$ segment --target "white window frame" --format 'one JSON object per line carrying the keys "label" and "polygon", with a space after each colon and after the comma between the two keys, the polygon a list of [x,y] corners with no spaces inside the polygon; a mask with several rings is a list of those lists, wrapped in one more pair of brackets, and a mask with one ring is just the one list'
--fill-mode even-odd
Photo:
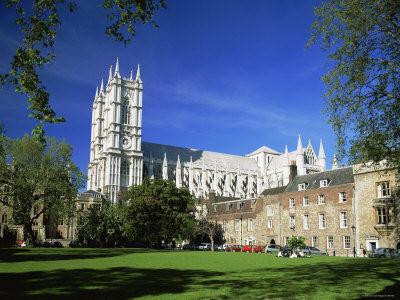
{"label": "white window frame", "polygon": [[290,228],[294,228],[296,223],[295,216],[296,215],[290,215],[289,218],[289,226]]}
{"label": "white window frame", "polygon": [[342,192],[344,191],[340,192],[339,193],[339,203],[343,203],[347,202],[347,192]]}
{"label": "white window frame", "polygon": [[319,223],[319,229],[326,229],[326,221],[325,214],[323,213],[319,213],[318,217]]}
{"label": "white window frame", "polygon": [[306,189],[306,183],[302,183],[298,184],[298,191],[301,191]]}
{"label": "white window frame", "polygon": [[340,228],[348,228],[348,216],[346,211],[341,211],[340,214],[340,218],[339,216],[340,222]]}
{"label": "white window frame", "polygon": [[382,181],[384,182],[379,182],[377,187],[378,197],[379,198],[387,198],[391,197],[390,182],[388,181]]}
{"label": "white window frame", "polygon": [[334,245],[334,237],[332,236],[327,236],[327,249],[333,249]]}
{"label": "white window frame", "polygon": [[235,219],[234,226],[234,231],[237,232],[239,231],[240,224],[240,220],[239,219]]}
{"label": "white window frame", "polygon": [[318,243],[318,239],[317,236],[312,236],[311,239],[311,246],[313,247],[317,247]]}
{"label": "white window frame", "polygon": [[308,214],[304,214],[303,217],[303,229],[307,230],[310,229],[309,219],[309,215]]}
{"label": "white window frame", "polygon": [[267,222],[267,228],[272,228],[273,226],[273,220],[272,219],[268,219]]}
{"label": "white window frame", "polygon": [[295,198],[289,198],[289,208],[291,208],[295,207]]}
{"label": "white window frame", "polygon": [[309,197],[308,196],[304,196],[303,199],[303,206],[309,206]]}
{"label": "white window frame", "polygon": [[253,231],[253,219],[251,218],[249,218],[247,224],[248,222],[247,227],[248,225],[248,231]]}
{"label": "white window frame", "polygon": [[320,188],[324,187],[328,187],[329,183],[329,182],[326,178],[325,180],[321,180],[320,183]]}
{"label": "white window frame", "polygon": [[325,204],[325,199],[324,194],[319,194],[318,197],[318,205],[322,205]]}
{"label": "white window frame", "polygon": [[343,249],[351,249],[351,241],[350,236],[343,236]]}
{"label": "white window frame", "polygon": [[274,214],[274,210],[272,205],[268,205],[267,208],[267,216],[273,216]]}

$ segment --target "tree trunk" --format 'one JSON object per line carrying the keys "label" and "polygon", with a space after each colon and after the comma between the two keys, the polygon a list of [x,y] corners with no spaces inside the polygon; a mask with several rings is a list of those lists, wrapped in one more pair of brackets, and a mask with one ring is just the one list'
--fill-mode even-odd
{"label": "tree trunk", "polygon": [[30,244],[34,242],[34,232],[32,228],[32,222],[27,223],[29,224],[24,224],[23,227],[24,241],[26,242],[27,246],[32,245]]}
{"label": "tree trunk", "polygon": [[[214,252],[214,231],[211,227],[210,229],[209,236],[210,237],[211,245],[211,251]],[[211,225],[212,227],[214,226],[212,225]]]}

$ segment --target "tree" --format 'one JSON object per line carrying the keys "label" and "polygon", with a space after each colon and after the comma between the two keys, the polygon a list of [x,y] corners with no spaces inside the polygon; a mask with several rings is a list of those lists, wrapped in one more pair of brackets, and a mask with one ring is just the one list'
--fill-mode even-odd
{"label": "tree", "polygon": [[[37,120],[38,124],[33,131],[33,135],[37,137],[44,143],[44,124],[49,123],[64,122],[64,117],[58,117],[49,102],[50,96],[40,77],[39,69],[51,63],[55,56],[54,47],[58,29],[61,25],[60,11],[67,10],[71,13],[77,9],[76,1],[71,0],[26,1],[20,0],[2,0],[7,8],[15,10],[17,16],[15,22],[21,30],[23,37],[11,62],[9,71],[0,75],[0,84],[8,83],[15,87],[16,92],[26,94],[28,98],[30,116]],[[161,8],[166,8],[166,0],[103,0],[98,3],[107,11],[107,18],[110,22],[105,31],[106,35],[127,45],[136,34],[136,25],[150,23],[157,26],[154,20],[154,13]]]}
{"label": "tree", "polygon": [[348,155],[351,162],[370,161],[378,162],[383,159],[387,159],[388,164],[400,168],[400,13],[400,2],[396,0],[329,0],[313,10],[316,18],[312,26],[312,33],[308,45],[320,43],[323,49],[328,52],[330,70],[322,77],[327,89],[326,95],[327,105],[326,110],[329,122],[333,127],[337,137],[338,153],[340,159]]}
{"label": "tree", "polygon": [[0,192],[0,203],[11,208],[13,212],[13,219],[14,223],[23,225],[24,239],[28,242],[33,241],[34,237],[32,226],[37,219],[51,210],[56,210],[60,212],[70,212],[73,205],[78,189],[82,186],[84,177],[77,167],[72,163],[72,148],[69,144],[48,138],[45,145],[30,136],[26,135],[21,139],[9,139],[4,136],[0,137],[0,149],[2,149],[2,154],[0,157]]}
{"label": "tree", "polygon": [[142,185],[130,187],[125,195],[126,200],[125,225],[125,231],[131,239],[145,243],[150,246],[159,245],[163,242],[168,244],[174,240],[180,240],[185,239],[191,236],[195,224],[194,211],[194,199],[188,190],[183,188],[177,188],[173,182],[155,179],[151,181],[145,177]]}
{"label": "tree", "polygon": [[224,243],[223,230],[221,224],[218,224],[214,214],[212,203],[215,199],[215,195],[211,195],[208,199],[202,199],[196,208],[197,212],[197,225],[195,234],[196,234],[195,240],[200,238],[204,243],[204,234],[210,242],[211,244],[211,251],[214,251],[214,244],[216,243],[220,244]]}
{"label": "tree", "polygon": [[90,246],[113,247],[122,245],[125,240],[123,229],[123,212],[124,206],[120,203],[114,205],[104,199],[100,208],[95,207],[91,207],[86,211],[78,215],[78,223],[77,227],[78,231],[78,240],[87,244]]}
{"label": "tree", "polygon": [[305,238],[301,236],[299,237],[294,236],[289,239],[288,239],[287,243],[291,250],[297,250],[303,248],[305,245]]}

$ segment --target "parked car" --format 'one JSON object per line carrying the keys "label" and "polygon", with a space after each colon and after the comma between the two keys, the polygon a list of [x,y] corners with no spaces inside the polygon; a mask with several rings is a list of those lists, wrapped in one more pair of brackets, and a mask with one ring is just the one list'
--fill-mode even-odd
{"label": "parked car", "polygon": [[182,246],[182,250],[199,250],[199,246],[198,244],[188,243],[190,244],[186,244]]}
{"label": "parked car", "polygon": [[242,248],[240,245],[228,245],[225,249],[225,251],[232,252],[241,252]]}
{"label": "parked car", "polygon": [[326,252],[324,252],[315,247],[308,246],[304,246],[300,251],[301,251],[306,255],[327,255]]}
{"label": "parked car", "polygon": [[393,258],[398,257],[398,253],[397,253],[396,249],[390,248],[378,248],[374,250],[369,255],[369,257],[378,258]]}
{"label": "parked car", "polygon": [[242,251],[245,252],[260,253],[264,252],[264,247],[260,246],[246,245],[247,246],[243,246]]}
{"label": "parked car", "polygon": [[201,243],[198,248],[199,250],[203,250],[206,251],[211,250],[211,244],[209,243]]}
{"label": "parked car", "polygon": [[214,250],[217,251],[223,251],[224,250],[223,246],[225,245],[214,245]]}
{"label": "parked car", "polygon": [[271,253],[278,252],[283,248],[279,245],[273,244],[265,247],[265,252],[267,253]]}

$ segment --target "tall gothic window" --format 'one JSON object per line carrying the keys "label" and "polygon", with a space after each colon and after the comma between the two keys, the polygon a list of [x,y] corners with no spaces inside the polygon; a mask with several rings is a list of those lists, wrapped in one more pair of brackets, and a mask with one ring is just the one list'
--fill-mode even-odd
{"label": "tall gothic window", "polygon": [[131,109],[130,105],[129,100],[128,98],[125,98],[123,102],[122,109],[122,123],[125,124],[131,124]]}
{"label": "tall gothic window", "polygon": [[123,160],[121,164],[120,171],[121,186],[123,186],[127,187],[129,183],[129,163],[125,160]]}

